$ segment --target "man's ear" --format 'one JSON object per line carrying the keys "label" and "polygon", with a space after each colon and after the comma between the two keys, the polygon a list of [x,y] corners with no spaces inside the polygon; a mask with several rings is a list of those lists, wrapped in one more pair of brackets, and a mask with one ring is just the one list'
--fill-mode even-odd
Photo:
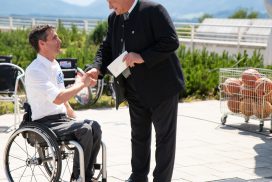
{"label": "man's ear", "polygon": [[40,48],[44,46],[45,45],[45,41],[41,40],[40,41],[39,39],[38,44]]}

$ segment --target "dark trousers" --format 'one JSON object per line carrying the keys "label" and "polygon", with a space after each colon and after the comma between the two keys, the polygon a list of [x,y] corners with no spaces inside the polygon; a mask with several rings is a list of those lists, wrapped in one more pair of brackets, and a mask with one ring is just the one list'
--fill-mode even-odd
{"label": "dark trousers", "polygon": [[127,97],[129,105],[129,109],[131,120],[131,131],[132,153],[131,163],[132,167],[132,173],[130,177],[134,182],[148,182],[147,176],[149,172],[150,164],[150,159],[151,151],[150,147],[151,143],[151,138],[152,122],[155,128],[156,136],[156,153],[155,151],[156,166],[153,172],[154,182],[170,182],[172,177],[173,170],[175,157],[176,137],[177,114],[178,102],[178,95],[175,95],[162,102],[155,107],[151,108],[148,108],[144,105],[141,102],[137,97],[138,96],[133,95],[128,92]]}
{"label": "dark trousers", "polygon": [[[51,116],[48,116],[44,118],[34,121],[39,122],[45,125],[55,132],[58,137],[67,136],[68,138],[76,140],[82,146],[84,153],[84,158],[86,181],[90,181],[93,175],[93,165],[96,161],[96,158],[100,148],[101,138],[101,134],[102,134],[100,126],[96,121],[89,120],[77,121],[65,117],[60,117],[60,115],[55,115]],[[73,162],[73,178],[77,179],[80,173],[79,166],[79,154],[76,149]]]}

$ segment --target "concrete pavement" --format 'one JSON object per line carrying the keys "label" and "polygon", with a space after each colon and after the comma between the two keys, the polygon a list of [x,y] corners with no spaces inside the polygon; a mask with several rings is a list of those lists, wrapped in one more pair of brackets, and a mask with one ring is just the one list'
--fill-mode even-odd
{"label": "concrete pavement", "polygon": [[[272,179],[266,178],[272,176],[272,141],[267,131],[262,134],[251,132],[258,129],[259,121],[250,121],[245,128],[243,118],[232,116],[228,116],[227,123],[232,126],[222,126],[220,122],[221,115],[219,101],[211,100],[213,101],[203,101],[188,103],[179,103],[178,120],[176,159],[173,177],[173,181],[182,182],[193,181],[191,182],[214,181],[223,181],[227,182],[244,181],[272,181]],[[103,140],[106,144],[107,148],[107,160],[108,182],[119,182],[123,181],[129,176],[131,171],[130,164],[130,158],[131,154],[130,145],[130,128],[128,108],[124,107],[117,111],[114,109],[98,109],[77,111],[78,118],[91,118],[100,122],[103,133]],[[1,163],[0,168],[0,181],[7,181],[5,177],[2,163],[3,159],[3,152],[8,138],[12,132],[5,132],[6,128],[12,126],[13,122],[13,118],[11,114],[0,116],[0,159]],[[155,164],[154,157],[155,144],[154,139],[154,131],[153,133],[151,168],[149,178],[152,182],[152,173]],[[270,128],[270,123],[265,121],[265,128]],[[236,126],[248,129],[248,131],[237,129]]]}

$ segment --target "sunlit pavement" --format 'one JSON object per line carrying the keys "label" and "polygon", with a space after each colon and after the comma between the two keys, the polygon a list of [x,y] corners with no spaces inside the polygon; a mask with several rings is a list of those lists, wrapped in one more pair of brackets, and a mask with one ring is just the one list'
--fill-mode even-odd
{"label": "sunlit pavement", "polygon": [[[211,100],[213,101],[203,101],[188,103],[179,103],[178,120],[176,158],[174,172],[172,181],[190,181],[194,182],[209,181],[224,181],[228,182],[247,181],[255,179],[254,181],[270,181],[266,177],[272,176],[272,143],[268,132],[262,132],[266,135],[252,132],[258,129],[259,121],[254,120],[249,122],[248,127],[241,127],[251,130],[249,131],[239,129],[235,126],[245,126],[243,118],[234,116],[229,116],[227,120],[227,126],[222,126],[220,119],[221,117],[219,101]],[[99,121],[102,127],[103,133],[103,140],[107,147],[107,160],[108,182],[119,182],[124,180],[129,177],[131,171],[130,164],[131,149],[130,148],[130,126],[128,108],[124,107],[117,111],[114,109],[101,109],[77,111],[78,118],[90,118]],[[0,170],[0,181],[8,181],[5,177],[3,166],[3,154],[6,143],[12,132],[6,132],[7,128],[12,126],[13,122],[13,116],[10,114],[0,116],[0,159],[1,163]],[[152,173],[155,164],[154,157],[155,148],[154,133],[153,131],[152,155],[149,181],[152,181]],[[268,120],[265,124],[265,128],[270,128],[270,123]]]}

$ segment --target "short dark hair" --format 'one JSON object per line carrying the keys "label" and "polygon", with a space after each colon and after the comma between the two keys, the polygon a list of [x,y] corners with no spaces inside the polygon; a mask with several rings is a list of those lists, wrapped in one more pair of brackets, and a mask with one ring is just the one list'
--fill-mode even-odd
{"label": "short dark hair", "polygon": [[38,52],[39,52],[39,43],[38,45],[39,40],[41,40],[46,41],[47,37],[47,35],[46,31],[49,29],[54,29],[56,28],[50,25],[38,25],[34,27],[30,33],[28,39],[29,37],[29,42],[34,49]]}

